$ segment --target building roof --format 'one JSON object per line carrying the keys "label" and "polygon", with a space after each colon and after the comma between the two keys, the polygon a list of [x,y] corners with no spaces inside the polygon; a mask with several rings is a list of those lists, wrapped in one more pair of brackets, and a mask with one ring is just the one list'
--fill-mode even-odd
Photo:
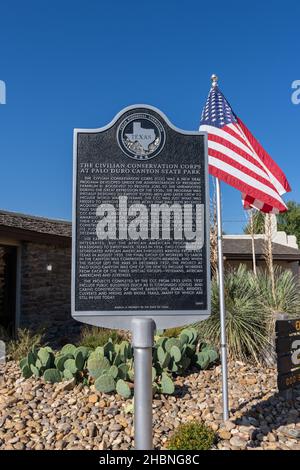
{"label": "building roof", "polygon": [[70,221],[53,219],[6,211],[0,211],[0,236],[6,238],[13,238],[17,240],[40,241],[48,242],[59,241],[64,241],[66,243],[66,239],[70,239],[67,243],[70,243],[72,231],[72,225]]}
{"label": "building roof", "polygon": [[[223,238],[223,247],[224,255],[228,259],[252,259],[252,239],[234,238]],[[277,243],[272,243],[273,255],[273,259],[284,260],[300,260],[300,250],[298,249]],[[264,239],[260,238],[261,239],[255,239],[255,252],[257,259],[264,259]]]}
{"label": "building roof", "polygon": [[[46,243],[62,243],[67,245],[71,245],[72,227],[72,222],[65,220],[53,219],[13,212],[5,211],[0,211],[0,237],[26,241],[32,241]],[[251,238],[225,236],[223,240],[223,246],[224,256],[228,259],[245,260],[252,259],[252,253]],[[292,260],[300,261],[300,250],[289,246],[277,243],[272,243],[273,249],[273,258],[280,260]],[[257,259],[264,259],[264,241],[262,237],[255,239],[255,251]]]}

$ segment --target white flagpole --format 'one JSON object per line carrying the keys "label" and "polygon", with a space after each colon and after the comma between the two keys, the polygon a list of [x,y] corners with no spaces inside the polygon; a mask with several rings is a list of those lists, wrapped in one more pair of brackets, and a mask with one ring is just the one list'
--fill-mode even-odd
{"label": "white flagpole", "polygon": [[[229,416],[228,393],[228,377],[227,354],[226,324],[225,298],[224,297],[224,272],[223,257],[222,234],[222,223],[221,200],[221,195],[220,182],[218,178],[216,178],[216,201],[217,223],[217,233],[218,255],[218,272],[219,294],[220,316],[221,338],[221,356],[222,378],[222,389],[223,411],[223,417],[224,421],[228,420]],[[218,77],[213,74],[211,78],[213,87],[217,86]]]}

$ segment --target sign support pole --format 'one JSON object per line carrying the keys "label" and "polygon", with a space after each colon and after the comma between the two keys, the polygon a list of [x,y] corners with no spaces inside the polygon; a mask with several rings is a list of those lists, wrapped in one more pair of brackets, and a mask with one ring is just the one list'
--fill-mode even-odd
{"label": "sign support pole", "polygon": [[132,343],[134,350],[134,434],[135,450],[153,450],[152,419],[152,350],[154,339],[155,322],[150,318],[143,318],[134,318],[132,321]]}
{"label": "sign support pole", "polygon": [[225,422],[229,417],[228,394],[228,378],[227,355],[226,323],[225,299],[224,296],[224,274],[223,257],[222,234],[222,224],[221,201],[221,197],[220,182],[218,178],[216,178],[216,194],[217,228],[218,252],[218,271],[219,293],[220,315],[221,337],[221,356],[222,378],[222,388],[223,410],[223,418]]}

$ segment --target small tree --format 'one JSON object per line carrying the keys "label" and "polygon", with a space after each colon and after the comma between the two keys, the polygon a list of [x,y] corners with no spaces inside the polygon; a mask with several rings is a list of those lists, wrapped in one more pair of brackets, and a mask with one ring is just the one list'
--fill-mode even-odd
{"label": "small tree", "polygon": [[268,270],[271,281],[271,286],[273,298],[275,298],[275,288],[274,265],[273,260],[272,237],[272,221],[271,216],[270,214],[266,214],[265,219],[265,229],[264,252],[264,256],[265,260]]}
{"label": "small tree", "polygon": [[247,231],[249,226],[251,238],[252,256],[252,260],[253,272],[256,277],[257,273],[256,264],[255,243],[255,234],[254,219],[256,215],[256,213],[255,209],[250,209],[247,214],[248,216],[248,221],[247,226],[248,224]]}
{"label": "small tree", "polygon": [[249,219],[243,230],[245,234],[251,234],[252,232],[255,234],[263,234],[265,231],[265,214],[261,212],[256,210],[252,210],[252,215]]}
{"label": "small tree", "polygon": [[[300,204],[294,201],[288,201],[287,204],[288,210],[284,212],[277,215],[277,227],[278,231],[283,231],[290,235],[296,235],[298,245],[300,245]],[[259,211],[255,211],[255,213],[253,216],[253,227],[254,233],[259,234],[263,234],[265,231],[265,215]],[[249,219],[243,230],[245,234],[251,234],[251,224]]]}
{"label": "small tree", "polygon": [[279,214],[277,217],[278,230],[284,231],[289,235],[296,235],[298,245],[300,245],[300,204],[294,201],[288,201],[287,203],[288,211]]}

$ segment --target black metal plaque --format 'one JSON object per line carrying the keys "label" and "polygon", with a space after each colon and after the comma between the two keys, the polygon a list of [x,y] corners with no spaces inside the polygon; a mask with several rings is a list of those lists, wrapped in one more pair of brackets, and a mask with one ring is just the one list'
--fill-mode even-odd
{"label": "black metal plaque", "polygon": [[277,379],[278,387],[279,391],[282,391],[287,390],[300,385],[300,369],[296,369],[296,370],[283,374],[279,374]]}
{"label": "black metal plaque", "polygon": [[295,345],[295,341],[298,341],[300,345],[300,334],[296,334],[296,335],[293,334],[289,336],[279,336],[277,337],[276,346],[276,352],[278,356],[284,355],[289,354],[291,350],[292,352],[293,346],[294,343]]}
{"label": "black metal plaque", "polygon": [[276,333],[278,337],[287,336],[290,334],[295,333],[300,333],[300,319],[295,319],[291,320],[278,320],[276,323]]}
{"label": "black metal plaque", "polygon": [[278,375],[277,382],[279,391],[286,390],[300,384],[300,319],[296,319],[294,320],[280,320],[276,321],[276,342],[277,364]]}
{"label": "black metal plaque", "polygon": [[[74,135],[73,247],[72,294],[73,316],[130,316],[145,315],[155,317],[166,316],[168,325],[185,324],[184,319],[178,320],[178,316],[200,315],[207,317],[210,308],[209,295],[210,280],[208,230],[209,218],[206,137],[205,133],[182,131],[174,127],[160,111],[151,107],[141,105],[124,109],[107,127],[93,130],[76,129]],[[97,320],[94,324],[101,324],[101,320]]]}

